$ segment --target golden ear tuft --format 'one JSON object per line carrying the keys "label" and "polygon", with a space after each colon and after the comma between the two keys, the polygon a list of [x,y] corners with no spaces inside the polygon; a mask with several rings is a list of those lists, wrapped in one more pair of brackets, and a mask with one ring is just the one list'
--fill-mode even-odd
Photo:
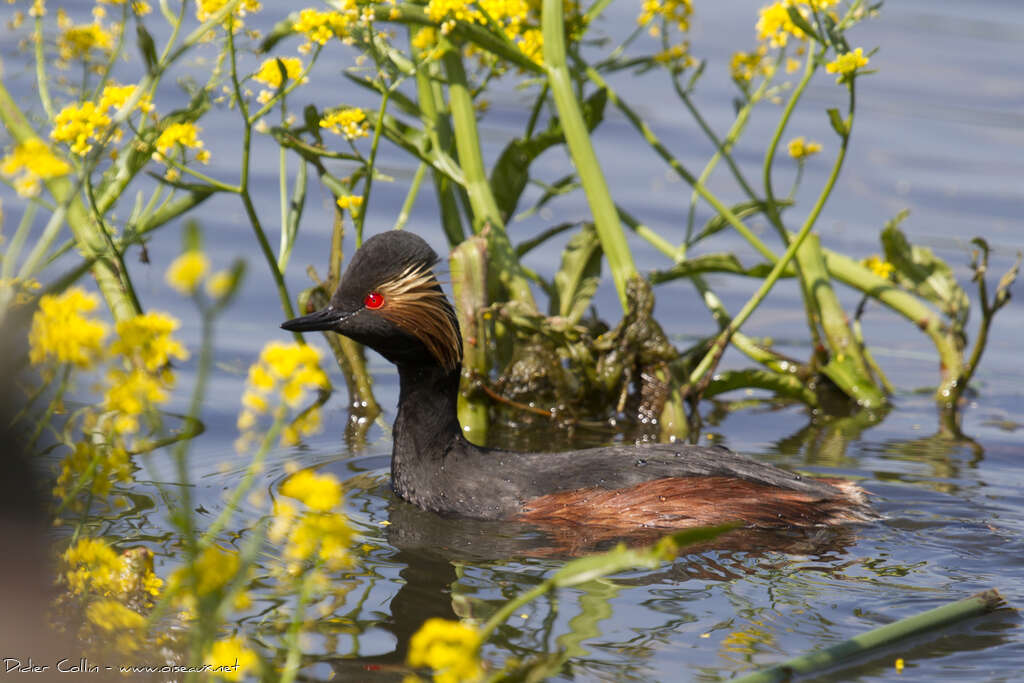
{"label": "golden ear tuft", "polygon": [[376,291],[383,295],[385,303],[377,312],[396,325],[418,338],[442,366],[449,370],[455,369],[461,361],[462,354],[461,341],[456,316],[431,269],[421,264],[415,264],[408,267],[393,279],[378,286]]}

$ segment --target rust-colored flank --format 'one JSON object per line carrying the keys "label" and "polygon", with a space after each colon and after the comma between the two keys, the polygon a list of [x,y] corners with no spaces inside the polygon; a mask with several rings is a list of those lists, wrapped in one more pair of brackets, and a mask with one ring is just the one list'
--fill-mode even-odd
{"label": "rust-colored flank", "polygon": [[740,520],[751,526],[764,528],[809,527],[864,520],[852,502],[862,503],[864,492],[849,482],[838,480],[821,480],[845,492],[850,497],[831,500],[730,477],[705,477],[663,478],[613,490],[594,487],[554,493],[528,500],[520,517],[522,521],[545,524],[572,524],[617,529],[651,528],[672,529],[720,524]]}

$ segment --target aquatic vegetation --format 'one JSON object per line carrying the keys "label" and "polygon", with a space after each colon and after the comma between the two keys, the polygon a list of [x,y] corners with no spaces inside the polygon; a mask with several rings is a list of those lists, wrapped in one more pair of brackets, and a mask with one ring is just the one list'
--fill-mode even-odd
{"label": "aquatic vegetation", "polygon": [[[6,132],[0,174],[22,201],[20,224],[2,243],[0,317],[13,327],[24,318],[26,404],[15,421],[28,432],[27,449],[51,466],[52,515],[60,534],[60,609],[83,643],[130,653],[153,651],[177,665],[238,665],[220,673],[233,680],[268,672],[293,681],[303,665],[303,640],[354,584],[349,577],[369,542],[346,512],[343,486],[330,474],[289,467],[270,503],[253,489],[271,449],[300,446],[321,429],[321,408],[331,388],[319,353],[301,338],[266,344],[246,373],[236,421],[237,483],[214,512],[196,507],[189,444],[203,429],[202,405],[211,380],[215,322],[240,288],[243,265],[217,270],[194,223],[212,196],[231,199],[250,233],[285,318],[295,317],[296,304],[322,307],[339,281],[345,230],[361,244],[367,219],[381,224],[373,194],[395,179],[376,162],[383,145],[406,155],[415,165],[395,228],[405,227],[426,180],[436,193],[437,218],[447,242],[466,359],[459,413],[471,439],[484,442],[494,421],[628,426],[639,439],[698,439],[701,400],[729,391],[758,389],[822,413],[886,408],[892,388],[859,325],[866,306],[885,306],[925,334],[938,356],[935,398],[944,411],[944,434],[956,434],[959,403],[980,363],[994,316],[1008,301],[1019,263],[988,289],[989,243],[976,239],[971,266],[980,314],[969,329],[969,296],[949,265],[905,236],[900,213],[880,231],[880,254],[862,261],[828,249],[819,241],[821,211],[835,193],[853,137],[858,85],[880,65],[871,46],[854,46],[847,32],[879,10],[861,0],[782,0],[762,6],[722,71],[736,99],[730,120],[708,120],[698,105],[707,60],[690,46],[689,30],[701,8],[688,0],[646,0],[630,13],[628,34],[615,41],[601,33],[606,2],[439,0],[417,3],[339,1],[316,7],[288,7],[248,0],[203,0],[185,4],[98,0],[90,18],[72,17],[57,2],[37,0],[10,16],[28,69],[7,68],[0,81],[0,120]],[[508,609],[486,622],[429,620],[410,643],[407,664],[443,680],[472,680],[503,672],[527,678],[558,671],[570,655],[544,662],[490,662],[481,652]],[[634,132],[641,153],[691,189],[679,203],[675,230],[654,229],[645,206],[628,206],[607,179],[592,140],[612,111]],[[639,103],[617,91],[617,77],[636,73],[656,74],[713,149],[699,170],[659,138]],[[183,247],[162,276],[199,320],[199,343],[186,349],[178,317],[156,310],[133,282],[131,257],[148,263],[150,235],[183,226]],[[793,360],[743,331],[781,277],[796,279],[806,312],[806,358]],[[296,298],[284,276],[318,182],[336,216],[325,276]],[[328,339],[351,396],[350,442],[359,445],[379,412],[362,349],[349,339]],[[688,348],[678,348],[654,315],[662,283],[692,282],[711,317]],[[509,610],[586,577],[667,560],[673,541],[644,551],[621,549],[547,578],[537,592],[509,600]],[[103,536],[103,515],[150,500],[176,534],[165,548],[143,527],[138,545]],[[528,100],[516,134],[485,160],[480,125],[502,81]],[[822,83],[837,106],[823,111],[833,134],[792,129],[810,83]],[[739,310],[729,311],[715,290],[723,277],[753,278],[756,288]],[[255,171],[277,173],[279,214],[269,217],[253,186]],[[551,179],[530,166],[551,149],[570,161],[568,175]],[[755,255],[749,263],[713,247],[725,230],[739,236]],[[759,148],[743,138],[755,108],[772,123]],[[277,591],[254,627],[254,588],[267,582]],[[239,535],[226,531],[245,501],[260,513]],[[595,292],[608,274],[619,305],[595,310]],[[530,235],[512,226],[550,211],[560,218]],[[652,249],[664,262],[650,274],[638,271],[636,249]],[[346,63],[344,88],[311,88],[314,78],[336,78],[338,59]],[[581,191],[590,214],[562,213],[563,197]],[[278,167],[256,165],[257,140],[274,148]],[[840,304],[839,285],[854,289],[862,302],[852,314]],[[727,349],[738,350],[752,366],[720,369]],[[554,273],[541,270],[560,235],[564,241]],[[734,154],[741,141],[760,157],[755,169]],[[876,417],[834,417],[862,427]],[[157,575],[154,548],[169,558]],[[234,123],[211,126],[211,110]],[[179,381],[186,363],[195,381]],[[340,617],[333,627],[356,629]]]}

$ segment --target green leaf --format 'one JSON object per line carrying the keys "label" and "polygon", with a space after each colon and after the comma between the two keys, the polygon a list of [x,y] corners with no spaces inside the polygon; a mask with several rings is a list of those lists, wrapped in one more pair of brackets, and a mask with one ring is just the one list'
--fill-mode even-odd
{"label": "green leaf", "polygon": [[202,234],[198,222],[194,219],[190,219],[185,222],[183,233],[183,253],[202,250]]}
{"label": "green leaf", "polygon": [[887,261],[894,266],[897,283],[935,304],[953,323],[957,331],[962,331],[967,321],[969,306],[968,297],[957,282],[950,267],[927,247],[911,245],[899,226],[909,213],[904,211],[887,223],[881,234],[881,240]]}
{"label": "green leaf", "polygon": [[571,222],[566,222],[547,229],[535,237],[523,241],[516,245],[516,253],[517,257],[521,258],[551,238],[574,227],[576,227],[577,223]]}
{"label": "green leaf", "polygon": [[822,39],[802,14],[798,10],[796,6],[789,6],[786,8],[790,19],[798,28],[818,43],[822,43]]}
{"label": "green leaf", "polygon": [[259,45],[258,52],[264,54],[271,50],[283,39],[294,34],[294,22],[298,17],[297,13],[293,13],[286,18],[277,22]]}
{"label": "green leaf", "polygon": [[765,278],[773,267],[769,264],[759,264],[750,268],[744,268],[737,257],[731,253],[711,253],[688,259],[675,265],[669,269],[652,271],[648,276],[648,280],[653,284],[657,284],[708,272],[728,272],[758,278]]}
{"label": "green leaf", "polygon": [[602,254],[600,241],[592,224],[586,224],[583,229],[571,238],[562,255],[561,267],[554,277],[554,287],[557,298],[552,300],[552,308],[558,315],[568,319],[571,324],[577,323],[583,316],[596,290],[600,280]]}
{"label": "green leaf", "polygon": [[[520,198],[529,180],[529,168],[531,163],[546,150],[565,141],[560,121],[553,117],[546,130],[529,138],[516,138],[508,144],[493,167],[490,178],[490,183],[500,212],[506,219],[514,214]],[[582,105],[583,118],[588,131],[592,132],[603,119],[604,110],[607,102],[607,92],[601,88],[585,100]]]}
{"label": "green leaf", "polygon": [[136,21],[137,42],[146,65],[146,70],[149,75],[153,75],[159,62],[156,51],[154,41],[152,37],[141,21]]}
{"label": "green leaf", "polygon": [[[712,235],[730,226],[729,222],[720,214],[716,213],[689,244],[691,246]],[[737,204],[730,208],[732,212],[738,219],[744,219],[754,214],[767,212],[767,203],[759,200],[754,200]],[[794,201],[786,199],[776,199],[775,204],[776,208],[785,208],[793,205]]]}
{"label": "green leaf", "polygon": [[847,125],[836,108],[829,108],[827,112],[831,125],[838,135],[845,138],[849,135],[849,129]]}

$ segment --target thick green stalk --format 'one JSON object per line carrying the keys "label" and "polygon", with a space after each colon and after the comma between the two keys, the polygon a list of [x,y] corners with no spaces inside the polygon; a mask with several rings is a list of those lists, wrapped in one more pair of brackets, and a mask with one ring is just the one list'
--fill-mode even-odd
{"label": "thick green stalk", "polygon": [[861,348],[851,330],[845,313],[832,286],[821,252],[820,243],[817,235],[810,235],[796,252],[805,300],[813,326],[820,326],[828,346],[830,357],[822,372],[836,383],[842,391],[855,400],[863,407],[874,408],[884,403],[884,396],[873,381],[868,365],[862,353]]}
{"label": "thick green stalk", "polygon": [[830,647],[793,659],[769,669],[733,679],[733,683],[772,683],[792,680],[795,676],[815,673],[836,667],[851,658],[879,648],[888,647],[927,631],[945,626],[992,611],[1003,604],[1003,598],[994,588],[964,599],[876,628]]}
{"label": "thick green stalk", "polygon": [[463,387],[470,389],[461,391],[458,400],[458,413],[464,436],[478,445],[486,445],[489,421],[488,416],[488,401],[473,390],[475,383],[488,378],[489,368],[487,327],[481,312],[487,305],[487,252],[485,240],[480,236],[474,236],[464,241],[453,250],[450,258],[450,271],[454,302],[460,325],[463,343]]}
{"label": "thick green stalk", "polygon": [[[451,154],[452,136],[449,119],[441,113],[442,100],[439,83],[428,73],[436,69],[435,64],[425,64],[416,70],[417,97],[424,129],[434,148]],[[440,209],[442,225],[450,247],[460,244],[465,238],[455,194],[455,183],[437,169],[432,167],[432,175]]]}
{"label": "thick green stalk", "polygon": [[582,184],[593,216],[595,227],[611,272],[623,308],[627,308],[627,282],[637,273],[614,202],[591,142],[574,89],[567,64],[562,0],[544,0],[542,17],[544,62],[550,88],[562,126],[569,151]]}
{"label": "thick green stalk", "polygon": [[472,211],[474,232],[481,233],[487,228],[489,255],[498,279],[508,291],[510,298],[525,303],[536,311],[536,305],[526,277],[523,273],[505,230],[505,226],[485,172],[476,121],[476,113],[464,67],[459,54],[453,47],[445,52],[443,59],[449,82],[449,102],[453,121],[456,147]]}
{"label": "thick green stalk", "polygon": [[838,280],[870,296],[912,322],[931,339],[939,355],[942,374],[942,381],[936,393],[936,398],[941,401],[948,400],[954,384],[963,372],[963,356],[939,314],[914,295],[899,288],[847,256],[824,248],[822,252],[828,272]]}

